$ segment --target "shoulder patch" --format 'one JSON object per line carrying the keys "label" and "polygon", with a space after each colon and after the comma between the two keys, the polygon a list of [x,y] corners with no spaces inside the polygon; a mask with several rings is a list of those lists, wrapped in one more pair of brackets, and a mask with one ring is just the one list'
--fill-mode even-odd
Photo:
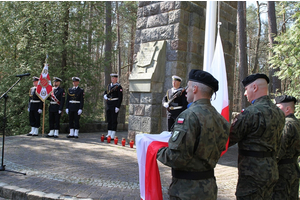
{"label": "shoulder patch", "polygon": [[178,118],[177,121],[178,124],[183,124],[185,120],[184,118]]}
{"label": "shoulder patch", "polygon": [[172,135],[172,141],[175,142],[177,140],[180,133],[180,131],[174,131]]}

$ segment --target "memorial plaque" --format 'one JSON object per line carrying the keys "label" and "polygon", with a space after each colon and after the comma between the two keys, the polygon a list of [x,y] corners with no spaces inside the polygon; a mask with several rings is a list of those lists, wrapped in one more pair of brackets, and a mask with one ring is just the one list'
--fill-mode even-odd
{"label": "memorial plaque", "polygon": [[159,91],[163,90],[161,86],[164,79],[165,70],[166,54],[166,41],[157,41],[153,42],[145,43],[141,44],[140,50],[137,54],[137,63],[133,67],[132,73],[130,74],[129,81],[129,92],[151,92],[152,88],[158,89]]}
{"label": "memorial plaque", "polygon": [[146,68],[146,67],[150,65],[153,59],[154,54],[156,49],[155,45],[154,47],[144,47],[139,54],[138,58],[137,67],[139,67],[138,72],[139,73],[147,73]]}

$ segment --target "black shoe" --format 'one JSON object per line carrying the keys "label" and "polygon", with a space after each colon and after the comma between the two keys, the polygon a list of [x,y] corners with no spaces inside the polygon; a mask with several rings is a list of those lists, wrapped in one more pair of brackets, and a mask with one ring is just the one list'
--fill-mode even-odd
{"label": "black shoe", "polygon": [[55,135],[54,138],[58,138],[59,137]]}
{"label": "black shoe", "polygon": [[32,136],[39,136],[36,134],[32,134]]}
{"label": "black shoe", "polygon": [[32,136],[32,134],[30,133],[28,133],[27,136]]}
{"label": "black shoe", "polygon": [[107,140],[107,137],[105,137],[104,140]]}
{"label": "black shoe", "polygon": [[46,135],[46,137],[55,137],[52,135],[53,136],[49,135]]}
{"label": "black shoe", "polygon": [[78,136],[74,136],[74,138],[77,138],[75,139],[80,138]]}
{"label": "black shoe", "polygon": [[74,138],[74,136],[68,135],[65,137],[70,138]]}

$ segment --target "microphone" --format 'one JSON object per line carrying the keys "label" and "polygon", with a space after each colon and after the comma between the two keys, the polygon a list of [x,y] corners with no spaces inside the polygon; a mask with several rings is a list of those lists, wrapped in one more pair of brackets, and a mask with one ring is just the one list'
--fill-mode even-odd
{"label": "microphone", "polygon": [[18,77],[29,76],[30,74],[31,73],[26,73],[24,74],[16,75],[16,77]]}

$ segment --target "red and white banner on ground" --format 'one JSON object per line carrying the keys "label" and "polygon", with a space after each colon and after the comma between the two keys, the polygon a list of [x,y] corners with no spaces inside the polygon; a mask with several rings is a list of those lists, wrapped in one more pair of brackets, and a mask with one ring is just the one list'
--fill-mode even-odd
{"label": "red and white banner on ground", "polygon": [[52,87],[50,77],[48,71],[48,64],[45,64],[39,79],[38,85],[36,91],[37,96],[44,102],[49,96],[52,91]]}
{"label": "red and white banner on ground", "polygon": [[137,156],[139,168],[139,178],[140,192],[140,196],[142,200],[163,200],[162,193],[160,177],[159,171],[156,158],[157,153],[160,148],[168,146],[168,141],[171,135],[170,132],[165,131],[160,134],[136,134],[136,144]]}
{"label": "red and white banner on ground", "polygon": [[[212,98],[212,104],[221,115],[229,122],[229,109],[228,90],[227,77],[226,68],[223,49],[219,29],[218,31],[216,45],[214,54],[213,59],[211,65],[207,69],[207,71],[213,75],[219,82],[219,89],[216,94],[216,98]],[[222,152],[221,156],[227,151],[229,142],[229,138],[226,145],[226,149]]]}

